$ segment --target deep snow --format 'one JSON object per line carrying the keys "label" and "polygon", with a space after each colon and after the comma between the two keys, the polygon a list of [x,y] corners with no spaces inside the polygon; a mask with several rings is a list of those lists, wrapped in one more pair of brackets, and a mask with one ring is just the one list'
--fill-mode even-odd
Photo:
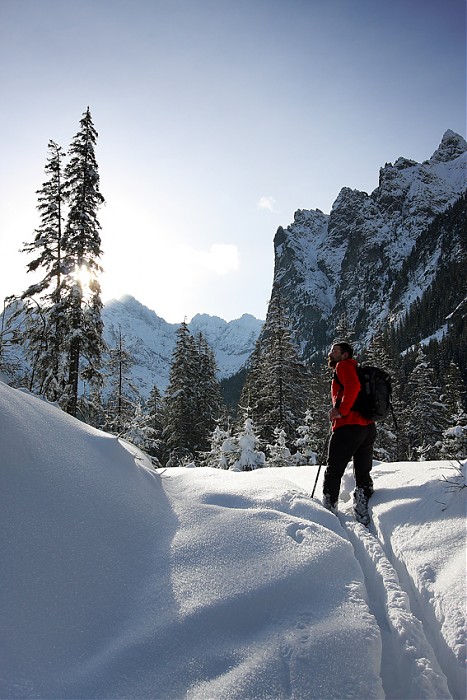
{"label": "deep snow", "polygon": [[309,498],[318,467],[310,466],[239,473],[203,468],[152,471],[142,453],[112,437],[83,424],[40,399],[0,382],[1,575],[0,596],[0,697],[5,698],[110,698],[250,700],[293,698],[464,698],[465,687],[465,478],[448,462],[375,464],[374,472],[376,492],[371,502],[373,521],[369,531],[354,522],[349,512],[352,475],[346,474],[338,518],[323,509],[318,499]]}

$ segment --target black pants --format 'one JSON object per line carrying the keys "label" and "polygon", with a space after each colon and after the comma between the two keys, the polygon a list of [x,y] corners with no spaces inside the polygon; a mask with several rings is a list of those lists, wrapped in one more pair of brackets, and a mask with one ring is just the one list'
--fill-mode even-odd
{"label": "black pants", "polygon": [[370,475],[373,457],[373,448],[376,437],[376,425],[372,423],[366,426],[358,425],[347,425],[336,429],[332,434],[330,441],[328,453],[328,465],[324,473],[323,494],[329,494],[332,503],[337,502],[339,494],[341,480],[348,462],[353,458],[353,464],[356,486],[371,490],[373,483]]}

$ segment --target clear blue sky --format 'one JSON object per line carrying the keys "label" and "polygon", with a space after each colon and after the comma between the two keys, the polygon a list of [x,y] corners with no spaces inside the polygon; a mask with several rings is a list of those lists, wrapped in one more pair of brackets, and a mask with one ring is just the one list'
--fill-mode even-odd
{"label": "clear blue sky", "polygon": [[277,226],[291,223],[295,209],[319,209],[328,212],[343,185],[370,192],[378,185],[378,168],[402,155],[422,162],[434,152],[448,127],[465,136],[465,59],[466,37],[465,0],[0,0],[0,87],[1,107],[0,298],[23,291],[32,280],[25,272],[28,257],[18,251],[38,224],[36,190],[42,185],[49,138],[68,148],[88,104],[99,136],[96,152],[106,204],[99,216],[102,226],[103,298],[129,293],[170,322],[180,322],[200,311],[232,320],[247,312],[264,319],[271,290],[273,267],[273,239]]}

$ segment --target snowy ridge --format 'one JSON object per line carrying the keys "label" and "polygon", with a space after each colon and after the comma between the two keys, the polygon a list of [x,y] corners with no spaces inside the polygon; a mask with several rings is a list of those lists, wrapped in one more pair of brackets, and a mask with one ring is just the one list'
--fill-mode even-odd
{"label": "snowy ridge", "polygon": [[274,283],[279,285],[295,329],[298,342],[307,357],[322,351],[333,337],[337,320],[345,313],[349,324],[354,327],[359,342],[366,343],[394,309],[402,315],[414,299],[425,291],[436,276],[441,255],[445,262],[456,255],[452,250],[447,253],[449,232],[443,233],[444,239],[420,260],[412,259],[410,272],[391,307],[389,301],[396,281],[415,247],[423,241],[430,226],[437,216],[447,211],[466,191],[467,142],[449,129],[431,158],[421,163],[402,158],[381,168],[378,187],[370,194],[343,186],[328,216],[317,210],[312,211],[300,210],[296,212],[293,223],[286,228],[279,227],[275,237],[275,260]]}
{"label": "snowy ridge", "polygon": [[243,314],[240,319],[236,319],[229,322],[222,319],[204,314],[196,314],[188,325],[190,331],[194,334],[202,332],[215,353],[219,369],[219,374],[221,378],[232,376],[243,366],[253,350],[263,323],[250,314]]}
{"label": "snowy ridge", "polygon": [[[110,347],[115,347],[118,336],[121,329],[126,349],[133,355],[134,363],[131,372],[132,381],[144,399],[155,384],[162,393],[168,385],[172,356],[176,341],[176,333],[180,324],[170,324],[132,297],[126,296],[119,300],[112,300],[105,305],[102,314],[104,325],[104,338]],[[246,313],[241,318],[228,322],[220,318],[198,313],[187,326],[193,335],[202,332],[215,354],[220,378],[228,377],[236,373],[245,363],[252,351],[264,322]]]}
{"label": "snowy ridge", "polygon": [[448,462],[375,464],[374,471],[375,492],[370,504],[374,525],[370,533],[351,521],[347,513],[352,476],[345,474],[339,518],[324,509],[318,499],[310,499],[317,466],[264,469],[240,473],[207,468],[148,469],[145,456],[135,448],[82,423],[48,403],[0,382],[0,458],[3,504],[0,513],[0,623],[3,634],[0,698],[147,698],[165,700],[220,698],[230,700],[328,699],[465,698],[465,549],[466,463],[459,472]]}

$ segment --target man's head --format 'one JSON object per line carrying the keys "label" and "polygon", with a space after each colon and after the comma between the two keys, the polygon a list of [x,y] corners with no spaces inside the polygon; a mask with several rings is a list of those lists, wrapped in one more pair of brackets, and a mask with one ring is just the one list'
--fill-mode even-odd
{"label": "man's head", "polygon": [[353,357],[353,349],[348,342],[342,342],[334,343],[328,356],[328,363],[329,367],[334,368],[337,364],[339,362],[343,360],[348,359]]}

